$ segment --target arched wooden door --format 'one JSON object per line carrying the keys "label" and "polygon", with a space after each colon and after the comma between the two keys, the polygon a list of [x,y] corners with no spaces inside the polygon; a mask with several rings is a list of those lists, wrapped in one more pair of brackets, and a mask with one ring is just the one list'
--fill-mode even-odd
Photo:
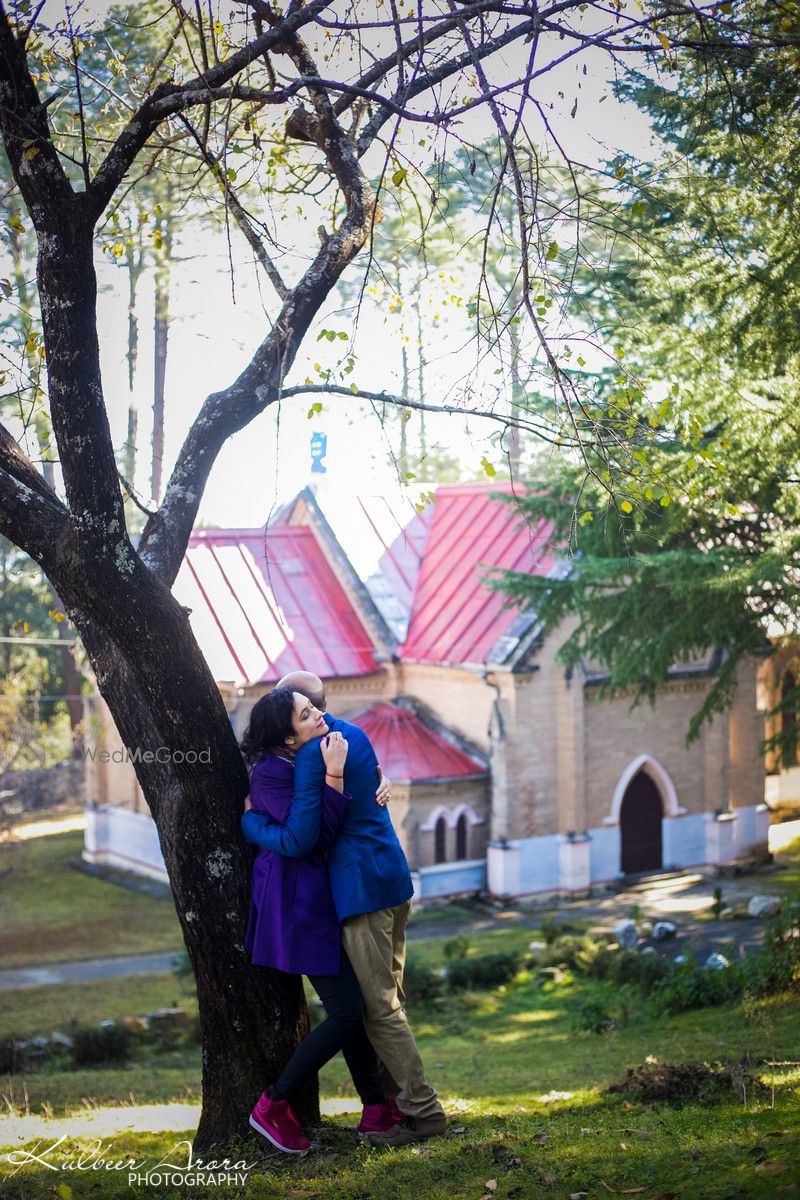
{"label": "arched wooden door", "polygon": [[621,869],[624,875],[658,870],[662,867],[662,803],[658,788],[648,774],[639,771],[630,782],[623,797],[620,813],[621,853]]}

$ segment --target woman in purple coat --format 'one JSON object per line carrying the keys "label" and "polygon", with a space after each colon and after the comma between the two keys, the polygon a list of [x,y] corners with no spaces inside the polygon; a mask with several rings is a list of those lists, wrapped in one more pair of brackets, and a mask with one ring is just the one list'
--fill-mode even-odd
{"label": "woman in purple coat", "polygon": [[400,1118],[391,1100],[386,1097],[380,1082],[378,1061],[364,1029],[364,1004],[359,984],[341,944],[340,929],[329,885],[326,853],[344,820],[350,799],[343,786],[343,770],[347,755],[347,743],[340,733],[329,733],[323,715],[304,696],[278,687],[255,704],[241,747],[247,762],[251,763],[250,806],[280,824],[287,820],[292,799],[295,751],[315,737],[324,736],[321,748],[327,772],[322,800],[320,837],[313,853],[301,860],[260,848],[254,861],[251,908],[245,942],[253,963],[296,974],[306,974],[325,1007],[326,1017],[300,1044],[278,1080],[263,1093],[250,1115],[250,1126],[286,1153],[303,1153],[311,1146],[290,1105],[291,1096],[337,1052],[342,1051],[364,1108],[359,1128],[361,1133],[390,1128]]}

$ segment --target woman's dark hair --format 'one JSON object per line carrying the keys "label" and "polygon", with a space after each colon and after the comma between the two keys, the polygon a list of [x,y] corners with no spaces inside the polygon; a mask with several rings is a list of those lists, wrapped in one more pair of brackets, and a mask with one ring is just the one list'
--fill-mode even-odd
{"label": "woman's dark hair", "polygon": [[289,687],[278,687],[260,698],[252,709],[248,726],[240,743],[240,748],[248,764],[253,764],[262,753],[283,747],[286,738],[294,734],[292,719],[294,704],[294,694]]}

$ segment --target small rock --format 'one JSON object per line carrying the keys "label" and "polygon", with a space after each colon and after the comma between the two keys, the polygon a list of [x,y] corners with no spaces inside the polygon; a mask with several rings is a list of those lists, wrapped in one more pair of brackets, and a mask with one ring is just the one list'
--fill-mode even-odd
{"label": "small rock", "polygon": [[[131,1016],[126,1016],[121,1019],[121,1024],[131,1031],[134,1035],[140,1035],[146,1032],[149,1028],[149,1024],[146,1018]],[[313,999],[317,999],[315,996]]]}
{"label": "small rock", "polygon": [[74,1040],[69,1036],[59,1031],[53,1031],[50,1038],[50,1045],[55,1050],[71,1051],[74,1045]]}
{"label": "small rock", "polygon": [[547,950],[547,943],[542,941],[533,941],[528,945],[528,949],[531,954],[541,954]]}
{"label": "small rock", "polygon": [[677,932],[677,927],[673,922],[667,921],[657,921],[653,927],[652,936],[655,940],[664,940],[675,936]]}
{"label": "small rock", "polygon": [[638,944],[638,934],[636,923],[631,919],[626,919],[614,926],[613,933],[621,949],[635,949]]}
{"label": "small rock", "polygon": [[721,919],[732,919],[734,915],[734,909],[731,907],[726,907],[721,910],[719,915]]}
{"label": "small rock", "polygon": [[684,954],[678,954],[673,961],[677,965],[681,965],[687,963],[687,956]]}
{"label": "small rock", "polygon": [[563,969],[557,966],[539,968],[538,974],[541,979],[549,979],[555,982],[561,982],[564,977],[564,973]]}
{"label": "small rock", "polygon": [[595,940],[602,941],[607,943],[615,941],[613,931],[610,926],[602,925],[596,925],[590,927],[587,931],[587,935]]}
{"label": "small rock", "polygon": [[115,1028],[117,1024],[116,1020],[112,1019],[103,1019],[99,1024],[100,1029],[110,1029]]}
{"label": "small rock", "polygon": [[704,965],[704,969],[724,970],[730,966],[730,962],[725,956],[718,952],[713,952],[707,959]]}
{"label": "small rock", "polygon": [[777,916],[781,910],[781,900],[776,896],[756,895],[750,899],[747,910],[749,916],[759,918],[765,918]]}
{"label": "small rock", "polygon": [[641,955],[653,955],[657,953],[654,947],[650,946],[645,946],[641,951]]}

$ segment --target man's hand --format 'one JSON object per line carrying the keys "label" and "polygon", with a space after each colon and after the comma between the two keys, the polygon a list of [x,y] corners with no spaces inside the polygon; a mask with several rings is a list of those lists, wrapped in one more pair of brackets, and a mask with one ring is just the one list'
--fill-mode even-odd
{"label": "man's hand", "polygon": [[376,794],[376,800],[378,804],[384,807],[390,802],[392,793],[391,788],[391,782],[386,776],[382,774]]}
{"label": "man's hand", "polygon": [[245,799],[244,804],[244,811],[248,811],[252,808],[249,792]]}

